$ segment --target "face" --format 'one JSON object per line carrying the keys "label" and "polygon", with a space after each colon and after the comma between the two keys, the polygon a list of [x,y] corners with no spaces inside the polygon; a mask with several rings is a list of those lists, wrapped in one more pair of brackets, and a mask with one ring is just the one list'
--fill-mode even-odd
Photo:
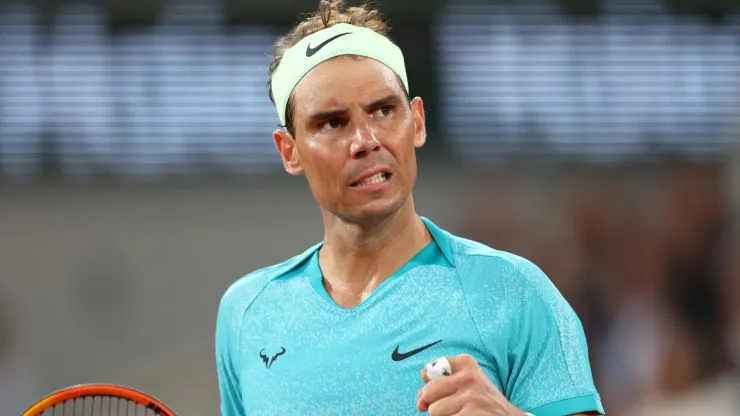
{"label": "face", "polygon": [[415,183],[417,172],[415,149],[423,145],[426,138],[423,104],[419,97],[409,103],[394,72],[381,63],[369,58],[339,57],[322,63],[314,68],[302,79],[293,92],[295,137],[281,130],[274,131],[273,137],[287,171],[294,175],[305,174],[314,197],[322,209],[349,222],[360,222],[369,218],[388,216],[399,210],[409,198]]}

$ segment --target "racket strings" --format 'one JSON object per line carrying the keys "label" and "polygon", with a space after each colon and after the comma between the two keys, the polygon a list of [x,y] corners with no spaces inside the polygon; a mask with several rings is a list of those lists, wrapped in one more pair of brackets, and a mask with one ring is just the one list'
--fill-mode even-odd
{"label": "racket strings", "polygon": [[87,397],[81,397],[58,404],[39,415],[43,416],[158,416],[155,411],[133,401],[116,397],[104,396],[89,396]]}

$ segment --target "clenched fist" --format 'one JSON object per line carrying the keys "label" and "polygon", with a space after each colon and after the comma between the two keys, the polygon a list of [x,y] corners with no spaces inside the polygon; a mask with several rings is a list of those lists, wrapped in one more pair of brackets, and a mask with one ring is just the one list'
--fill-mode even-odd
{"label": "clenched fist", "polygon": [[469,355],[460,355],[448,359],[452,370],[452,375],[440,377],[430,381],[424,368],[421,375],[426,384],[419,390],[417,408],[421,412],[428,412],[430,416],[522,416],[526,414],[510,403],[481,369],[477,361]]}

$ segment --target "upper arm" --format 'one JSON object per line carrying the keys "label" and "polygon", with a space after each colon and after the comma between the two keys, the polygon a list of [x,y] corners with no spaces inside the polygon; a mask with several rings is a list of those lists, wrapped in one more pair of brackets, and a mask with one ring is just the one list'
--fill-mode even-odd
{"label": "upper arm", "polygon": [[215,344],[216,361],[220,400],[221,416],[245,416],[246,414],[243,406],[238,369],[239,369],[238,340],[242,320],[241,314],[229,299],[228,292],[222,300],[219,307],[216,325]]}
{"label": "upper arm", "polygon": [[523,259],[517,268],[522,286],[517,292],[521,297],[516,316],[512,321],[511,338],[508,344],[507,359],[509,363],[506,392],[512,404],[537,416],[560,416],[589,413],[604,414],[600,398],[594,384],[590,366],[585,335],[580,319],[560,293],[540,269],[530,262]]}

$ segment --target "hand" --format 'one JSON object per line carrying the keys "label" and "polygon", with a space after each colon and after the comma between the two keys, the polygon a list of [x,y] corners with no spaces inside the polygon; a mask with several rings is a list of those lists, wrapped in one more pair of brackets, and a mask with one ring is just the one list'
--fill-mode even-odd
{"label": "hand", "polygon": [[525,414],[510,403],[487,376],[474,358],[469,355],[460,355],[448,359],[452,368],[452,374],[429,381],[426,375],[426,369],[422,369],[422,378],[426,384],[419,392],[417,405],[417,409],[421,412],[428,412],[430,416],[472,416],[476,415],[485,416],[524,416]]}

